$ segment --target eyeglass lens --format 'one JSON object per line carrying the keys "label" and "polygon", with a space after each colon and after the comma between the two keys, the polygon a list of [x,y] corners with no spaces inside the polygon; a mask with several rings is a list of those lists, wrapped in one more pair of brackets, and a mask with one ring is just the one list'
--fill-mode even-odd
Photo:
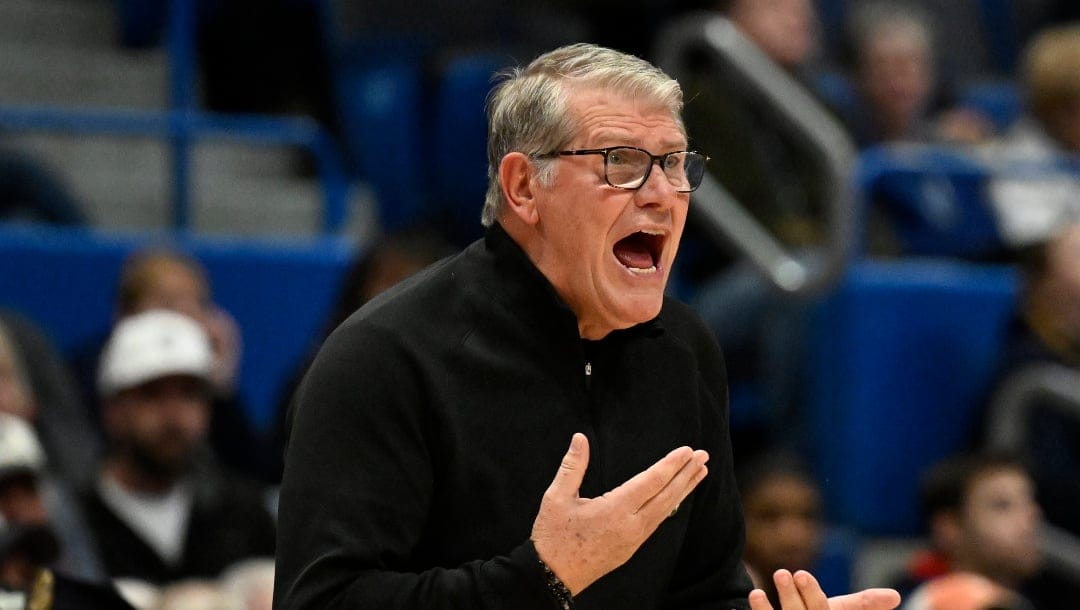
{"label": "eyeglass lens", "polygon": [[[607,181],[613,186],[632,189],[640,187],[644,182],[651,169],[653,158],[646,152],[635,148],[625,147],[618,147],[609,150],[605,164]],[[692,191],[700,185],[704,172],[705,156],[694,152],[677,152],[663,155],[660,160],[663,171],[671,184],[680,192]]]}

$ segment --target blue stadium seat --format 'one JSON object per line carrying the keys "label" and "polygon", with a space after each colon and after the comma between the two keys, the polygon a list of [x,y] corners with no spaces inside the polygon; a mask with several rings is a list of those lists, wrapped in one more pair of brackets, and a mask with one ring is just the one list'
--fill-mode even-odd
{"label": "blue stadium seat", "polygon": [[431,185],[432,205],[438,207],[434,212],[441,224],[461,245],[481,236],[480,214],[487,185],[486,126],[485,101],[492,87],[494,74],[512,63],[509,58],[496,53],[468,53],[451,58],[441,71],[435,102],[435,121],[430,153],[427,157],[433,171]]}
{"label": "blue stadium seat", "polygon": [[977,259],[991,257],[1000,251],[1002,243],[996,220],[987,197],[989,170],[976,160],[961,151],[942,147],[904,144],[876,146],[865,150],[860,154],[854,174],[856,189],[864,218],[874,206],[882,212],[899,243],[902,254],[914,256],[951,256]]}
{"label": "blue stadium seat", "polygon": [[258,427],[269,425],[276,413],[278,395],[323,328],[339,286],[356,253],[352,243],[330,238],[300,242],[243,240],[207,237],[104,233],[80,229],[0,225],[0,305],[22,313],[43,328],[66,355],[98,338],[112,323],[115,290],[124,256],[141,246],[170,244],[197,257],[207,268],[216,301],[237,318],[244,346],[240,376],[240,391],[250,409],[251,421]]}
{"label": "blue stadium seat", "polygon": [[916,261],[892,262],[863,261],[853,265],[841,286],[815,310],[809,349],[807,435],[813,461],[823,484],[830,520],[871,536],[914,535],[920,531],[917,497],[918,480],[924,470],[935,461],[965,447],[990,386],[1017,291],[1017,273],[1010,267],[924,259]]}

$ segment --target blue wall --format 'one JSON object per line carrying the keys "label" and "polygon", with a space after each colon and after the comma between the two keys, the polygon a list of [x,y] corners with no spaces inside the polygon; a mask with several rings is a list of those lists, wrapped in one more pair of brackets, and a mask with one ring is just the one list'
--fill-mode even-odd
{"label": "blue wall", "polygon": [[206,266],[213,288],[214,300],[238,319],[244,347],[240,376],[240,390],[254,425],[261,428],[271,423],[279,395],[294,369],[320,335],[342,280],[357,251],[351,242],[330,238],[302,241],[284,241],[199,237],[177,237],[167,234],[130,234],[22,226],[0,226],[0,306],[16,309],[38,323],[53,337],[59,349],[68,354],[105,334],[112,322],[114,293],[124,257],[139,246],[170,245],[195,256]]}

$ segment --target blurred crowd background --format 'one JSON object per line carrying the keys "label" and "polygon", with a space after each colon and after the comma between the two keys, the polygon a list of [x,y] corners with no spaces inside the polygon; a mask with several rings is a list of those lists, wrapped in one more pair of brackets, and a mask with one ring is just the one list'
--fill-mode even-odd
{"label": "blurred crowd background", "polygon": [[0,594],[42,595],[42,573],[55,579],[52,595],[99,599],[106,608],[267,608],[272,581],[276,485],[280,480],[292,392],[325,335],[372,296],[483,235],[479,216],[487,180],[484,101],[495,73],[560,44],[589,40],[658,62],[683,83],[691,148],[708,154],[715,187],[697,191],[669,292],[694,306],[714,330],[728,361],[733,439],[748,527],[747,566],[756,578],[779,568],[812,568],[831,594],[866,586],[900,586],[909,609],[1074,608],[1080,589],[1080,264],[1080,4],[1064,0],[742,0],[420,1],[388,4],[359,0],[2,0],[0,21]]}

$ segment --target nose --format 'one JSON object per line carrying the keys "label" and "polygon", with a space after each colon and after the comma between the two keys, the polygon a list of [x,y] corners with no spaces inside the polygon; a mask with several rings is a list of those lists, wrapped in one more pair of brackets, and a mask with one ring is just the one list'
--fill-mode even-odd
{"label": "nose", "polygon": [[638,206],[651,206],[666,209],[674,206],[684,200],[688,200],[689,193],[679,193],[667,177],[660,165],[660,159],[653,159],[649,174],[642,186],[635,191]]}

